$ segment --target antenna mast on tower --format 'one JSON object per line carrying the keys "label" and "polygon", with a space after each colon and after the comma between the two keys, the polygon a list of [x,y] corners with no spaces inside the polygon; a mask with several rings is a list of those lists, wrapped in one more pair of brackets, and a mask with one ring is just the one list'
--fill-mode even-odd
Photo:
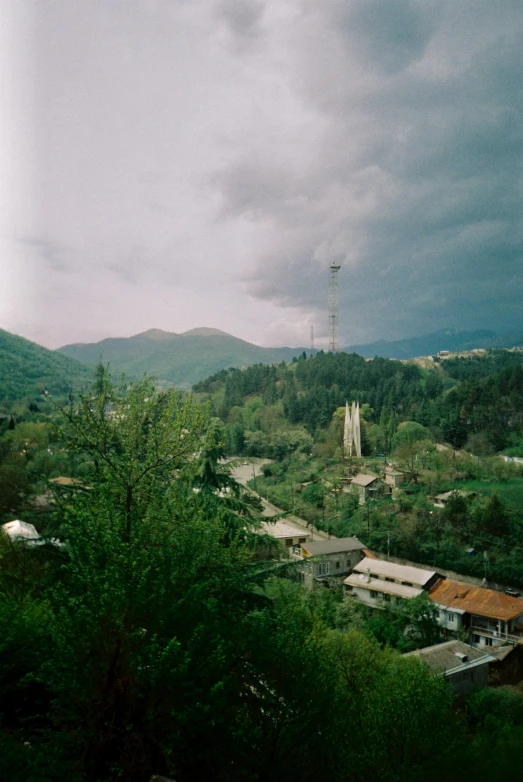
{"label": "antenna mast on tower", "polygon": [[330,266],[329,289],[329,352],[338,352],[338,294],[339,290],[338,273],[340,269],[340,265],[333,262]]}
{"label": "antenna mast on tower", "polygon": [[310,346],[311,354],[314,350],[314,327],[312,323],[310,329]]}

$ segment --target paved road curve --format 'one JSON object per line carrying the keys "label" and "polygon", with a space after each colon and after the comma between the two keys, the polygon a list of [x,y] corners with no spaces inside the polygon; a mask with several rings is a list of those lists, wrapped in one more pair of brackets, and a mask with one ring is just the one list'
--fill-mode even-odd
{"label": "paved road curve", "polygon": [[[235,466],[231,467],[231,474],[242,485],[247,486],[247,482],[261,474],[262,469],[264,465],[270,463],[271,460],[254,457],[249,457],[249,459],[243,459],[231,460]],[[312,537],[326,539],[333,537],[307,523],[307,521],[291,513],[287,513],[282,509],[267,501],[259,494],[263,507],[262,516],[269,517],[278,514],[285,513],[285,519],[296,526],[308,531],[312,533]]]}

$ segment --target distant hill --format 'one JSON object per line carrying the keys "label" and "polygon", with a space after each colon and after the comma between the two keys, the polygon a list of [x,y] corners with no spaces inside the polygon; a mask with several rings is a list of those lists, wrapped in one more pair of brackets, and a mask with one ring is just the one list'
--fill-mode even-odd
{"label": "distant hill", "polygon": [[73,388],[88,384],[92,377],[92,370],[73,359],[42,347],[26,339],[0,329],[0,409],[8,410],[11,402],[26,398],[39,399],[45,389],[52,395],[66,394]]}
{"label": "distant hill", "polygon": [[462,351],[478,348],[510,347],[523,345],[523,332],[514,332],[499,335],[490,330],[460,331],[452,329],[440,330],[431,334],[394,341],[379,340],[373,343],[354,345],[344,348],[346,352],[354,352],[366,358],[377,356],[388,358],[404,359],[435,354],[441,350]]}
{"label": "distant hill", "polygon": [[231,367],[239,368],[257,363],[270,364],[288,361],[303,352],[304,348],[263,348],[213,328],[202,327],[179,334],[152,329],[128,338],[108,338],[96,343],[80,343],[68,345],[58,348],[60,353],[88,364],[93,364],[101,360],[109,363],[114,373],[124,373],[130,377],[138,377],[145,373],[155,376],[163,385],[173,385],[188,389],[194,384],[223,369]]}

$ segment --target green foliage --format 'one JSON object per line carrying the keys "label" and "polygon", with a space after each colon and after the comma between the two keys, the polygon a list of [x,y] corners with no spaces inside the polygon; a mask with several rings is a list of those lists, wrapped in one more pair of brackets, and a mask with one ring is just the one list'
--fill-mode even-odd
{"label": "green foliage", "polygon": [[434,438],[430,431],[425,427],[418,423],[413,421],[405,421],[399,425],[397,431],[392,440],[392,448],[396,449],[404,444],[410,444],[421,441],[433,441]]}
{"label": "green foliage", "polygon": [[27,405],[31,404],[35,405],[35,400],[45,399],[44,392],[54,396],[66,396],[73,387],[80,387],[88,383],[91,375],[90,370],[78,361],[42,347],[30,341],[0,329],[0,410],[10,410],[15,400],[28,399]]}
{"label": "green foliage", "polygon": [[267,578],[282,566],[256,559],[256,512],[221,466],[225,432],[210,413],[175,391],[161,392],[146,380],[115,388],[101,366],[94,387],[65,408],[61,435],[63,447],[83,460],[85,479],[74,491],[57,493],[56,518],[65,546],[27,549],[20,544],[0,546],[0,737],[7,750],[0,754],[0,772],[4,778],[25,778],[47,782],[64,779],[111,782],[122,779],[139,782],[158,772],[185,782],[196,780],[344,780],[348,777],[378,781],[419,780],[457,735],[445,683],[435,679],[416,661],[403,659],[352,627],[346,633],[332,628],[346,620],[336,594],[313,595],[283,578]]}

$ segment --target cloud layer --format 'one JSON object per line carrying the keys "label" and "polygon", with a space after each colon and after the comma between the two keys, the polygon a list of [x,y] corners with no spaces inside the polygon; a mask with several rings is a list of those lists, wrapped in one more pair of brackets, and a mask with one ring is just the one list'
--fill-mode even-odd
{"label": "cloud layer", "polygon": [[[23,171],[11,174],[21,204],[23,193],[32,208],[8,210],[4,231],[6,276],[14,277],[13,262],[35,282],[30,312],[23,308],[23,285],[19,284],[0,324],[50,345],[129,333],[154,326],[179,331],[206,323],[261,343],[307,344],[311,322],[317,335],[326,336],[327,267],[334,259],[340,262],[340,339],[346,343],[414,335],[443,327],[504,329],[521,327],[522,239],[522,79],[523,8],[513,0],[327,0],[91,0],[59,0],[47,5],[7,1],[20,46],[9,53],[12,63],[22,59],[19,95],[34,95],[34,102],[17,105],[13,121],[31,151]],[[19,19],[32,19],[30,51]]]}

